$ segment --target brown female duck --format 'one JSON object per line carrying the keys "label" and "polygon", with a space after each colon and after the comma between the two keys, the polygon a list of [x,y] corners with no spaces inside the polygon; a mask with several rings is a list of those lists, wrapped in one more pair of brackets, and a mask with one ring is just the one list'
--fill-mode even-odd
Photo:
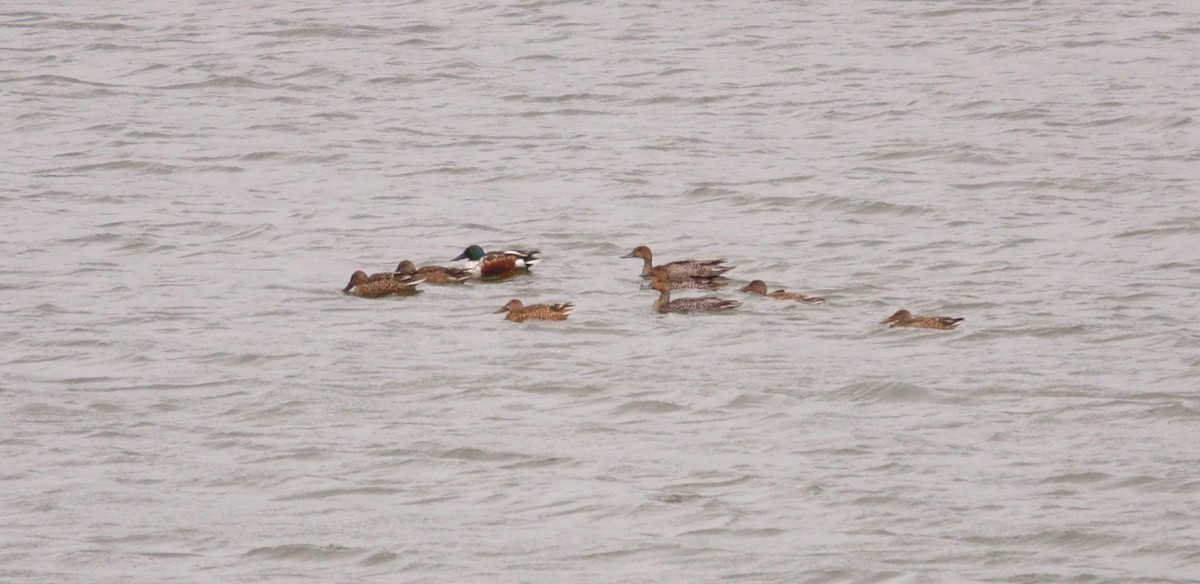
{"label": "brown female duck", "polygon": [[653,256],[651,250],[646,246],[642,245],[635,248],[622,258],[639,258],[643,259],[642,277],[661,277],[667,280],[681,280],[691,278],[715,278],[736,267],[724,265],[725,259],[693,260],[682,260],[654,266],[652,260]]}
{"label": "brown female duck", "polygon": [[761,295],[778,300],[783,300],[794,301],[811,304],[821,304],[825,302],[824,298],[812,296],[805,296],[801,294],[786,291],[781,289],[768,293],[766,283],[761,280],[754,280],[739,291]]}
{"label": "brown female duck", "polygon": [[960,317],[916,316],[906,309],[901,309],[888,318],[880,322],[880,324],[890,324],[889,328],[896,327],[908,327],[945,330],[951,330],[958,326],[964,319]]}
{"label": "brown female duck", "polygon": [[655,276],[652,281],[650,287],[658,291],[660,295],[653,305],[656,311],[663,313],[677,312],[682,313],[697,311],[723,311],[735,309],[742,304],[741,301],[724,299],[713,296],[694,298],[683,298],[671,300],[670,296],[671,284],[667,279]]}
{"label": "brown female duck", "polygon": [[494,313],[508,313],[504,319],[515,322],[522,322],[526,320],[566,320],[575,309],[572,303],[548,304],[537,304],[526,306],[518,299],[512,299]]}
{"label": "brown female duck", "polygon": [[411,295],[418,293],[416,286],[425,280],[419,277],[415,278],[396,274],[391,272],[379,273],[368,276],[364,271],[355,271],[347,285],[343,290],[343,293],[366,298],[377,298],[392,295]]}

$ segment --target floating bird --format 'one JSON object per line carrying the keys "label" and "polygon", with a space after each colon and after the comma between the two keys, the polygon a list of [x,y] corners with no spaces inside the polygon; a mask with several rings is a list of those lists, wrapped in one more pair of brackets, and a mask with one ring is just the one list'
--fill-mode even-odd
{"label": "floating bird", "polygon": [[789,292],[781,289],[768,293],[766,283],[761,280],[754,280],[746,286],[740,289],[741,292],[751,293],[761,295],[778,300],[788,300],[811,304],[821,304],[825,302],[824,298],[819,297],[805,296],[801,294]]}
{"label": "floating bird", "polygon": [[425,280],[424,279],[401,276],[391,272],[374,274],[369,277],[364,271],[355,271],[347,285],[343,290],[343,293],[366,298],[375,298],[392,295],[411,295],[417,293],[416,286]]}
{"label": "floating bird", "polygon": [[417,268],[414,263],[408,260],[404,260],[397,266],[396,273],[401,275],[423,277],[426,284],[452,284],[465,282],[471,277],[471,273],[463,269],[433,265]]}
{"label": "floating bird", "polygon": [[522,322],[526,320],[565,320],[574,310],[574,305],[570,303],[552,304],[536,304],[525,307],[519,299],[512,299],[494,313],[498,314],[507,312],[505,319],[514,322]]}
{"label": "floating bird", "polygon": [[957,327],[964,319],[956,317],[922,316],[913,316],[910,311],[903,309],[898,311],[888,318],[880,322],[880,324],[891,324],[889,328],[898,327],[908,327],[947,330],[951,330]]}
{"label": "floating bird", "polygon": [[466,268],[474,278],[502,278],[524,270],[528,270],[542,258],[537,258],[538,250],[510,250],[486,252],[479,245],[471,245],[451,261],[467,259]]}
{"label": "floating bird", "polygon": [[679,280],[689,278],[715,278],[735,267],[723,265],[725,259],[697,260],[682,260],[654,266],[652,262],[652,252],[647,246],[641,245],[621,258],[639,258],[643,259],[642,277],[662,277],[667,280]]}
{"label": "floating bird", "polygon": [[683,313],[695,311],[724,311],[736,308],[742,304],[740,301],[724,299],[713,296],[694,298],[682,298],[674,300],[670,299],[671,284],[666,278],[656,277],[652,280],[650,287],[660,292],[659,298],[653,304],[654,308],[660,313],[678,312]]}

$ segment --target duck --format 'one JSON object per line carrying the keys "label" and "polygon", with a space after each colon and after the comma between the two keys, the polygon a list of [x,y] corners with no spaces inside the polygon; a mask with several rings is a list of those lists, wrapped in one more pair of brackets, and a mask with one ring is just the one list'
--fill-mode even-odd
{"label": "duck", "polygon": [[901,309],[888,318],[878,324],[890,324],[889,328],[898,327],[908,327],[945,330],[953,330],[965,319],[960,317],[920,316],[915,316],[909,311],[905,309]]}
{"label": "duck", "polygon": [[507,313],[505,320],[516,322],[523,322],[527,320],[566,320],[574,310],[574,305],[570,303],[544,304],[535,304],[526,306],[518,299],[512,299],[494,313]]}
{"label": "duck", "polygon": [[746,286],[739,290],[743,292],[761,295],[778,300],[785,300],[794,301],[811,304],[822,304],[826,301],[824,298],[812,296],[806,296],[781,289],[768,293],[766,283],[762,280],[753,280]]}
{"label": "duck", "polygon": [[707,311],[711,312],[731,310],[741,306],[742,302],[712,296],[693,298],[670,299],[671,283],[667,279],[655,276],[649,286],[660,293],[653,305],[656,311],[660,313],[684,313],[696,311]]}
{"label": "duck", "polygon": [[344,294],[352,295],[367,298],[377,298],[392,295],[412,295],[418,292],[416,286],[424,281],[424,278],[416,278],[398,275],[391,272],[379,273],[369,276],[364,272],[360,270],[353,273],[349,282],[343,290]]}
{"label": "duck", "polygon": [[464,268],[475,278],[503,278],[529,269],[542,259],[537,257],[540,252],[536,250],[509,250],[485,252],[481,246],[473,244],[464,249],[465,250],[451,261],[468,260]]}
{"label": "duck", "polygon": [[426,284],[455,284],[464,282],[471,278],[471,273],[463,269],[433,265],[417,268],[414,263],[408,260],[404,260],[397,266],[396,273],[402,275],[414,277],[419,276],[424,278]]}
{"label": "duck", "polygon": [[661,277],[667,280],[680,280],[688,278],[715,278],[736,267],[724,265],[725,259],[691,260],[682,260],[654,266],[652,260],[653,256],[650,248],[644,245],[640,245],[621,258],[639,258],[643,259],[642,277]]}

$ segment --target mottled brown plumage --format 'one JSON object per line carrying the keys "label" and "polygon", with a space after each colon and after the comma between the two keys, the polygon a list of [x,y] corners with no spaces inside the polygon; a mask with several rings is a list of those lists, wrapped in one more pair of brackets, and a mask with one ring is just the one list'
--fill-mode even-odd
{"label": "mottled brown plumage", "polygon": [[964,319],[960,317],[918,316],[914,316],[907,310],[903,309],[898,311],[888,318],[880,322],[880,324],[890,324],[889,328],[894,327],[907,327],[946,330],[951,330],[958,326]]}
{"label": "mottled brown plumage", "polygon": [[575,308],[572,303],[548,304],[537,304],[526,306],[518,299],[512,299],[494,313],[498,314],[507,312],[505,319],[514,322],[522,322],[526,320],[566,320]]}
{"label": "mottled brown plumage", "polygon": [[416,286],[424,281],[421,277],[413,278],[392,273],[379,273],[368,276],[364,271],[356,271],[343,291],[344,293],[365,298],[377,298],[392,295],[409,295],[418,293]]}
{"label": "mottled brown plumage", "polygon": [[725,259],[694,260],[682,260],[654,266],[652,252],[647,246],[642,245],[635,248],[622,258],[639,258],[643,259],[642,277],[662,278],[669,281],[696,278],[715,278],[735,267],[723,265]]}
{"label": "mottled brown plumage", "polygon": [[766,283],[761,280],[754,280],[744,287],[740,289],[740,291],[764,296],[778,300],[785,300],[813,304],[821,304],[825,302],[825,298],[817,297],[805,296],[801,294],[790,292],[781,289],[768,293]]}
{"label": "mottled brown plumage", "polygon": [[684,298],[671,300],[670,295],[672,288],[671,282],[664,278],[656,277],[652,281],[650,287],[658,291],[660,295],[653,305],[656,311],[663,313],[675,312],[682,313],[697,311],[722,311],[731,310],[741,305],[741,301],[724,299],[713,296],[694,298]]}
{"label": "mottled brown plumage", "polygon": [[424,278],[425,284],[453,284],[462,283],[471,278],[470,272],[457,268],[432,265],[417,268],[414,263],[408,260],[403,260],[398,266],[396,272],[403,275]]}

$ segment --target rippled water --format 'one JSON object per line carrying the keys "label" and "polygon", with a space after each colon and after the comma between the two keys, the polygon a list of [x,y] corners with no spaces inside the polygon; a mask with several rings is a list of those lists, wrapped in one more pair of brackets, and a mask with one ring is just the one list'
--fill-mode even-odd
{"label": "rippled water", "polygon": [[[0,579],[9,582],[143,581],[814,582],[1184,582],[1200,580],[1200,391],[1200,5],[1187,2],[691,2],[123,3],[55,6],[18,0],[0,8],[0,103],[4,103],[0,213],[0,372]],[[719,255],[739,267],[728,275],[828,297],[826,306],[807,306],[747,297],[736,314],[655,316],[634,261],[617,258],[644,243],[663,260]],[[528,277],[369,302],[339,293],[353,270],[384,271],[403,258],[445,264],[468,244],[540,247],[546,260]],[[513,297],[578,305],[568,322],[511,324],[491,312]],[[875,323],[899,308],[967,318],[956,332],[888,330]]]}

